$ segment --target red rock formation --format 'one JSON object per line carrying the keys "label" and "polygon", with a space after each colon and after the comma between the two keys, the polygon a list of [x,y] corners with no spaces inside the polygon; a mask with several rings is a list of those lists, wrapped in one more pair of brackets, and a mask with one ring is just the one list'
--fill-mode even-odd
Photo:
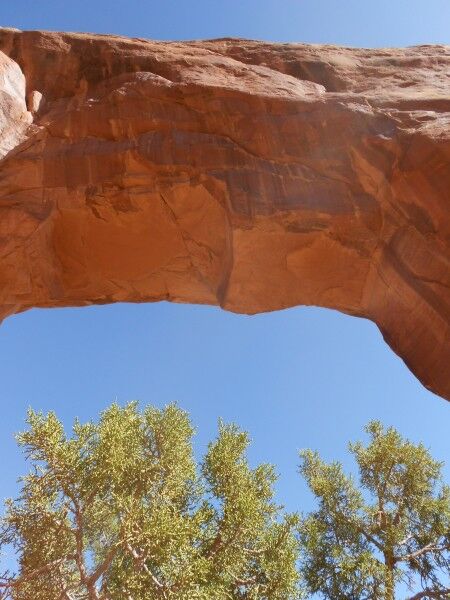
{"label": "red rock formation", "polygon": [[327,307],[374,320],[392,347],[427,387],[450,399],[450,47],[424,46],[406,49],[367,50],[297,44],[275,44],[233,39],[183,43],[165,43],[115,37],[4,30],[0,30],[0,151],[3,158],[0,163],[0,309],[2,317],[33,307],[73,306],[121,301],[170,301],[215,304],[240,313],[258,313],[306,303]]}

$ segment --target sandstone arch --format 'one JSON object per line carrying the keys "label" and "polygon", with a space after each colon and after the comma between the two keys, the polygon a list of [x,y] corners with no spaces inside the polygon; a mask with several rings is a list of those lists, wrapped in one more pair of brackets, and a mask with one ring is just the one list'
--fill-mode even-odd
{"label": "sandstone arch", "polygon": [[70,306],[121,301],[171,301],[216,304],[235,312],[254,313],[303,304],[321,305],[374,320],[388,342],[426,387],[450,400],[450,47],[440,46],[374,50],[233,40],[165,43],[123,38],[1,29],[0,34],[0,272],[0,317],[35,307]]}

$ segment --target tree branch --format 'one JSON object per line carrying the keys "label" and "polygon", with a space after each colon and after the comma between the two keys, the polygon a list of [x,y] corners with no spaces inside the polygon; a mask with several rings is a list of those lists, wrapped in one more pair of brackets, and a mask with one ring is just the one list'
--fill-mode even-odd
{"label": "tree branch", "polygon": [[407,561],[412,560],[421,556],[429,552],[448,550],[450,549],[450,545],[437,546],[431,543],[416,551],[406,555],[399,557],[397,557],[397,561]]}
{"label": "tree branch", "polygon": [[380,552],[383,552],[383,546],[370,534],[364,530],[361,526],[357,525],[357,528],[360,533],[370,542],[374,544]]}
{"label": "tree branch", "polygon": [[120,542],[111,548],[106,555],[104,560],[87,579],[87,583],[90,585],[94,585],[103,574],[107,571],[114,559],[117,553]]}
{"label": "tree branch", "polygon": [[165,587],[150,570],[145,563],[145,556],[139,553],[136,549],[132,547],[130,543],[127,543],[126,547],[129,552],[134,560],[135,564],[149,576],[159,592],[163,592]]}
{"label": "tree branch", "polygon": [[413,539],[413,535],[411,534],[409,535],[398,543],[399,546],[405,545],[406,543],[412,539]]}
{"label": "tree branch", "polygon": [[426,589],[418,593],[413,596],[408,598],[407,600],[421,600],[425,598],[429,598],[439,600],[447,600],[450,596],[450,588],[444,588],[441,590],[434,590]]}

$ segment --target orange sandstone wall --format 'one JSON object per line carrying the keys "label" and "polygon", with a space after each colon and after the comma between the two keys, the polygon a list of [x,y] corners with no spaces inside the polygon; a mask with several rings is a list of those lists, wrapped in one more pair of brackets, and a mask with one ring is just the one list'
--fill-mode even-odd
{"label": "orange sandstone wall", "polygon": [[34,307],[77,306],[123,301],[140,302],[167,300],[178,302],[213,304],[241,313],[258,313],[302,304],[328,307],[375,321],[387,341],[425,386],[450,400],[450,46],[424,46],[405,49],[358,49],[298,44],[276,44],[234,39],[167,43],[116,37],[0,29],[0,318]]}

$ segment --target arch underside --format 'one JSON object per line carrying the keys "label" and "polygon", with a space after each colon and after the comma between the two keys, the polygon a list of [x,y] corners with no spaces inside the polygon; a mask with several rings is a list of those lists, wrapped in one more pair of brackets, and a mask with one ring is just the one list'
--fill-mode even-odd
{"label": "arch underside", "polygon": [[251,314],[304,304],[328,307],[375,321],[392,350],[396,351],[426,387],[450,400],[450,210],[450,94],[447,76],[450,66],[450,48],[442,46],[384,50],[367,50],[230,40],[203,42],[161,43],[112,37],[0,30],[0,217],[0,317],[35,307],[74,306],[113,302],[170,301],[219,305],[227,310]]}

